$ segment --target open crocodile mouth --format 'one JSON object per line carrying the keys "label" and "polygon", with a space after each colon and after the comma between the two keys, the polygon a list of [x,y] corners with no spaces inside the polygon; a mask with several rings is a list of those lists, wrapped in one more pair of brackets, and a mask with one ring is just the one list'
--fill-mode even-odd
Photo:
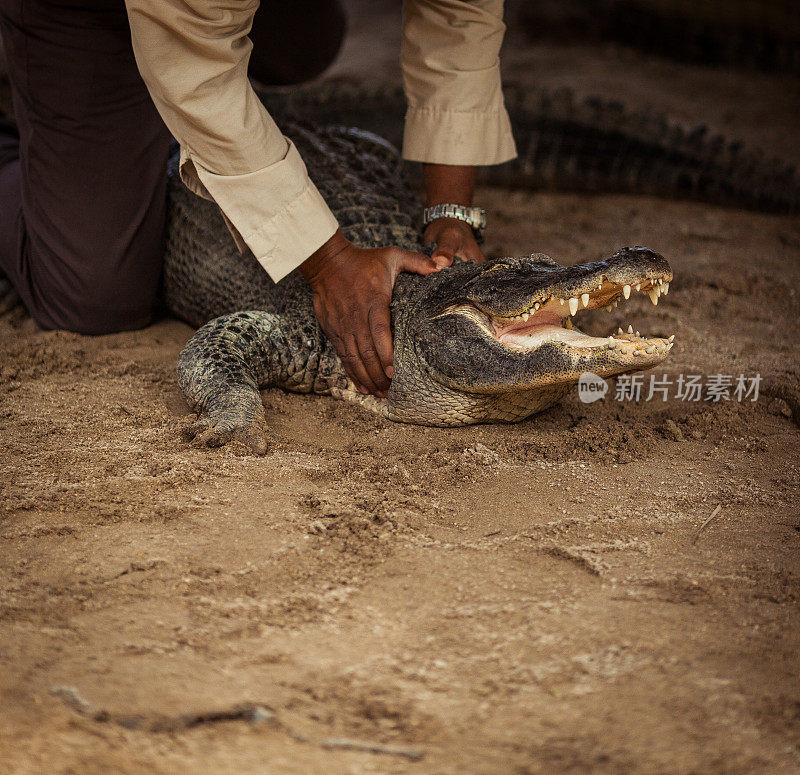
{"label": "open crocodile mouth", "polygon": [[658,305],[659,295],[668,293],[671,275],[666,275],[652,276],[632,284],[617,283],[605,277],[591,288],[582,287],[572,295],[545,295],[532,299],[527,307],[511,314],[497,315],[479,308],[470,303],[461,304],[447,311],[468,317],[504,346],[519,351],[530,351],[549,343],[561,343],[567,347],[592,351],[606,350],[615,356],[664,356],[673,346],[674,335],[667,338],[642,336],[629,325],[626,332],[621,328],[609,337],[592,337],[575,328],[571,318],[581,310],[604,308],[609,312],[637,292],[648,295],[654,305]]}

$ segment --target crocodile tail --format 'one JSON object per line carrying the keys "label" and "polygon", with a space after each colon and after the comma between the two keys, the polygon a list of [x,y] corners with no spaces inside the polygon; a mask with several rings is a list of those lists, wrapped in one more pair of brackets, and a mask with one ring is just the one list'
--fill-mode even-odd
{"label": "crocodile tail", "polygon": [[[630,111],[620,102],[591,98],[580,101],[567,89],[549,92],[510,85],[503,89],[519,152],[518,158],[504,165],[482,169],[480,179],[484,184],[533,189],[634,193],[681,199],[690,199],[760,211],[792,214],[800,212],[800,177],[792,166],[712,133],[704,126],[689,129],[649,110]],[[400,146],[406,102],[401,87],[377,84],[367,85],[332,81],[319,86],[286,92],[260,91],[260,95],[277,121],[300,117],[309,121],[330,124],[358,125]]]}
{"label": "crocodile tail", "polygon": [[599,43],[611,40],[620,45],[677,61],[779,72],[800,72],[800,20],[794,0],[771,0],[763,2],[756,0],[696,0],[681,2],[658,0],[558,0],[554,2],[519,3],[512,25],[532,40]]}
{"label": "crocodile tail", "polygon": [[621,102],[591,98],[579,101],[566,89],[550,93],[530,91],[517,86],[506,88],[506,100],[518,145],[519,157],[508,164],[487,171],[484,177],[486,183],[524,187],[592,191],[614,191],[702,201],[767,212],[794,213],[800,211],[800,178],[793,167],[756,151],[747,151],[740,143],[732,142],[702,126],[689,129],[649,110],[629,111]]}
{"label": "crocodile tail", "polygon": [[355,126],[381,136],[398,148],[402,142],[403,119],[406,111],[406,100],[401,86],[379,83],[360,84],[345,80],[332,80],[314,86],[295,89],[272,89],[256,88],[257,94],[279,126],[288,121],[306,121],[326,125]]}

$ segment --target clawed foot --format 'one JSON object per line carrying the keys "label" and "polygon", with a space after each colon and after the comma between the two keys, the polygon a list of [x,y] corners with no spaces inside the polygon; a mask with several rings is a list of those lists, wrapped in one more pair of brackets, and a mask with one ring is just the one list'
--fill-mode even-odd
{"label": "clawed foot", "polygon": [[209,448],[218,447],[233,443],[243,445],[248,452],[257,455],[264,455],[270,449],[273,438],[263,420],[256,420],[246,424],[229,417],[222,417],[215,419],[208,415],[190,415],[182,429],[182,434],[186,440],[190,441],[192,446],[198,448]]}

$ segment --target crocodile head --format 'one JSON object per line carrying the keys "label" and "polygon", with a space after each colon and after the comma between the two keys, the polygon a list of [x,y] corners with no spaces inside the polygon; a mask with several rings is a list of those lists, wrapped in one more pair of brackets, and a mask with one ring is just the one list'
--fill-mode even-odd
{"label": "crocodile head", "polygon": [[461,262],[424,279],[404,276],[403,302],[394,305],[395,347],[395,372],[388,398],[387,415],[393,419],[419,424],[454,425],[492,421],[516,421],[550,406],[568,393],[586,371],[605,377],[650,368],[663,360],[673,345],[670,339],[641,337],[630,328],[602,338],[588,336],[573,325],[570,318],[582,309],[612,308],[635,292],[646,293],[655,305],[661,293],[668,293],[672,272],[666,259],[645,247],[623,248],[606,260],[564,267],[541,254],[523,258],[496,258],[481,264]]}

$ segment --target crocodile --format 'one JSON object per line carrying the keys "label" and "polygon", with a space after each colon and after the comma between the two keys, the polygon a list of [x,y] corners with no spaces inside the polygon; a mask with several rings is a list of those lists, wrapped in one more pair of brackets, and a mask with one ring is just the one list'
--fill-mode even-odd
{"label": "crocodile", "polygon": [[[178,383],[195,413],[185,432],[196,446],[217,446],[236,441],[258,455],[267,451],[271,437],[259,390],[269,386],[351,400],[393,421],[445,427],[485,422],[515,422],[550,407],[566,395],[587,371],[604,378],[660,364],[673,346],[672,338],[641,336],[631,328],[606,337],[589,336],[576,328],[571,319],[581,310],[613,307],[637,292],[647,294],[655,305],[673,277],[667,259],[644,247],[624,247],[605,260],[563,267],[545,255],[491,258],[484,263],[460,262],[426,277],[402,273],[395,284],[391,306],[395,350],[394,375],[386,399],[359,394],[314,316],[311,288],[298,272],[275,285],[251,255],[239,255],[216,205],[192,195],[179,181],[173,160],[163,294],[171,311],[199,328],[178,357]],[[289,121],[282,125],[305,159],[310,174],[336,216],[346,237],[361,248],[392,244],[423,251],[418,223],[419,204],[403,175],[397,152],[386,140],[364,130]]]}
{"label": "crocodile", "polygon": [[[615,306],[635,292],[646,293],[655,304],[673,277],[667,260],[644,247],[623,248],[606,260],[563,268],[544,255],[493,258],[482,264],[459,263],[426,278],[402,273],[396,283],[391,304],[395,352],[394,376],[387,399],[357,393],[315,318],[310,287],[297,272],[275,285],[250,254],[238,255],[217,206],[193,196],[181,185],[173,160],[163,290],[166,305],[173,313],[199,328],[178,359],[178,382],[196,415],[185,429],[195,446],[217,446],[236,440],[258,454],[267,451],[270,434],[259,391],[267,386],[352,400],[395,421],[444,426],[496,421],[515,422],[551,406],[567,394],[585,371],[606,377],[651,367],[662,361],[672,347],[672,337],[642,337],[630,327],[607,337],[590,337],[574,327],[571,319],[579,310]],[[634,192],[699,200],[773,212],[800,211],[800,182],[793,168],[749,152],[702,127],[689,131],[647,111],[632,113],[618,103],[591,99],[578,103],[568,91],[543,92],[509,86],[504,92],[521,153],[516,161],[484,172],[484,183],[510,186]],[[406,169],[390,141],[398,142],[405,100],[397,86],[334,83],[288,91],[259,89],[262,100],[301,151],[311,175],[337,217],[347,238],[361,247],[394,244],[413,250],[422,250],[417,222],[419,207]]]}

